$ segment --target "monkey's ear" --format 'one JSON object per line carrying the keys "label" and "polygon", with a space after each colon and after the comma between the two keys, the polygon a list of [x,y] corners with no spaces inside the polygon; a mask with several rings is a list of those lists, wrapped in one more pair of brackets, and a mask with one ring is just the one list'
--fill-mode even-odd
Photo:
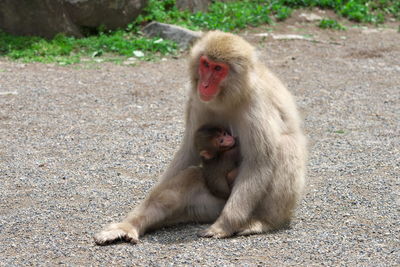
{"label": "monkey's ear", "polygon": [[200,156],[208,160],[213,158],[214,157],[213,154],[206,150],[202,150],[201,152],[200,150]]}

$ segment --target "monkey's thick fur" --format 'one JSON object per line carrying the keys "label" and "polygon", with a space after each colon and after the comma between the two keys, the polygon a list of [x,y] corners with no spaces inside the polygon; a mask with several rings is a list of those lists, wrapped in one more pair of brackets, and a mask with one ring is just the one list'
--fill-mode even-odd
{"label": "monkey's thick fur", "polygon": [[[237,175],[237,171],[240,164],[241,158],[239,147],[238,140],[231,135],[227,130],[213,125],[205,125],[196,131],[194,139],[196,149],[201,156],[203,151],[206,154],[202,156],[202,164],[203,176],[206,186],[214,196],[224,199],[228,199],[235,179]],[[226,144],[227,140],[228,139],[232,140],[231,143]]]}
{"label": "monkey's thick fur", "polygon": [[[123,239],[136,243],[141,235],[151,228],[155,228],[165,225],[193,221],[214,223],[198,235],[205,237],[223,238],[236,234],[243,235],[260,233],[281,227],[289,222],[296,205],[302,194],[305,179],[306,143],[297,109],[292,96],[282,83],[259,61],[254,47],[237,35],[214,31],[205,34],[192,48],[189,61],[191,88],[187,105],[185,134],[180,148],[167,169],[146,199],[120,223],[111,224],[95,236],[96,244],[105,244],[118,239]],[[231,194],[226,202],[210,194],[204,183],[200,167],[189,167],[199,165],[200,159],[193,145],[194,132],[201,126],[208,123],[232,129],[232,133],[240,139],[240,149],[242,160]],[[221,62],[229,66],[229,74],[218,85],[218,93],[211,101],[202,101],[199,96],[198,84],[202,81],[199,72],[199,60],[202,55],[212,62]]]}

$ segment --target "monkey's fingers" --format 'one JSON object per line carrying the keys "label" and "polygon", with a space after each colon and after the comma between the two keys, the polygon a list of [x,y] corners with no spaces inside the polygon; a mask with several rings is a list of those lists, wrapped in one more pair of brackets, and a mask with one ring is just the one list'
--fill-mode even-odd
{"label": "monkey's fingers", "polygon": [[94,236],[94,240],[97,245],[108,245],[117,241],[124,240],[129,242],[133,244],[138,244],[139,240],[137,232],[131,225],[127,225],[126,223],[117,223],[109,225],[105,230],[104,230]]}
{"label": "monkey's fingers", "polygon": [[205,230],[200,230],[202,231],[197,232],[197,236],[199,237],[208,238],[212,236],[210,232],[209,233],[208,229],[203,229]]}
{"label": "monkey's fingers", "polygon": [[133,244],[137,244],[139,241],[138,237],[135,235],[131,233],[127,233],[127,234],[128,235],[124,236],[124,240]]}
{"label": "monkey's fingers", "polygon": [[214,238],[218,239],[231,237],[233,234],[226,231],[221,228],[213,226],[211,226],[208,228],[198,232],[197,234],[199,237],[210,238]]}
{"label": "monkey's fingers", "polygon": [[125,234],[126,234],[124,231],[120,230],[105,230],[99,233],[98,233],[94,236],[94,240],[97,245],[108,245],[117,241],[122,240]]}

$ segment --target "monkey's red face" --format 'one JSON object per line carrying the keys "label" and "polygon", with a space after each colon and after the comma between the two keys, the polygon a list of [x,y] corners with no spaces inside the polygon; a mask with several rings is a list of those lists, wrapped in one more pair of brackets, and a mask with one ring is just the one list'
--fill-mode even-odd
{"label": "monkey's red face", "polygon": [[220,84],[226,77],[229,72],[229,67],[227,64],[220,62],[216,62],[211,60],[206,56],[201,56],[200,58],[199,73],[200,79],[198,83],[198,90],[201,100],[206,101],[210,101],[216,97],[220,90]]}
{"label": "monkey's red face", "polygon": [[225,131],[222,131],[218,133],[218,135],[214,138],[213,143],[214,141],[214,146],[220,150],[220,151],[224,151],[229,149],[233,147],[235,143],[235,139],[229,133]]}

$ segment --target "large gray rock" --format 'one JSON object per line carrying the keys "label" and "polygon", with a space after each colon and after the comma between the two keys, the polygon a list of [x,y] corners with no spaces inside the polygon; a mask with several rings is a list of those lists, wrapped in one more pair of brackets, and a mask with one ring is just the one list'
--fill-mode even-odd
{"label": "large gray rock", "polygon": [[178,9],[183,10],[188,10],[192,12],[194,12],[203,11],[203,12],[207,11],[208,7],[211,2],[211,0],[176,0],[176,5]]}
{"label": "large gray rock", "polygon": [[147,0],[0,0],[0,29],[16,35],[36,35],[50,38],[59,33],[80,37],[88,29],[94,29],[103,25],[108,29],[115,29],[120,27],[124,27],[135,19],[147,2]]}
{"label": "large gray rock", "polygon": [[91,27],[98,27],[102,25],[109,29],[114,29],[125,26],[133,21],[140,13],[147,2],[147,0],[64,0],[66,10],[68,13],[71,20],[76,24],[80,26]]}
{"label": "large gray rock", "polygon": [[180,48],[184,49],[191,45],[194,41],[200,37],[202,33],[194,31],[174,25],[167,24],[156,22],[152,22],[144,27],[142,30],[145,35],[152,37],[160,37],[164,39],[175,41],[179,46]]}
{"label": "large gray rock", "polygon": [[188,10],[194,13],[197,12],[201,11],[202,12],[207,12],[209,5],[213,2],[225,2],[236,1],[234,0],[215,0],[217,1],[209,0],[176,0],[176,7],[181,10]]}
{"label": "large gray rock", "polygon": [[80,36],[81,34],[79,29],[70,19],[64,8],[61,0],[0,0],[0,29],[13,34],[20,35],[37,35],[45,37],[51,37],[60,32],[70,35]]}

